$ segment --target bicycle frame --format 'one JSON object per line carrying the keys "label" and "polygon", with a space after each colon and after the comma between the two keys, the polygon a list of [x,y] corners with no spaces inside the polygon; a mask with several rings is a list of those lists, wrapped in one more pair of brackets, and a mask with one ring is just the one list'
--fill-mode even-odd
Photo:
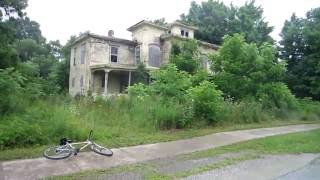
{"label": "bicycle frame", "polygon": [[[70,148],[74,151],[76,148],[73,146],[76,145],[86,144],[82,146],[79,150],[80,151],[84,149],[93,144],[94,144],[91,139],[92,135],[92,131],[93,133],[92,129],[90,132],[87,140],[82,142],[70,143],[67,142],[66,145],[64,145],[58,148],[59,149]],[[97,146],[101,147],[98,145],[97,145]]]}

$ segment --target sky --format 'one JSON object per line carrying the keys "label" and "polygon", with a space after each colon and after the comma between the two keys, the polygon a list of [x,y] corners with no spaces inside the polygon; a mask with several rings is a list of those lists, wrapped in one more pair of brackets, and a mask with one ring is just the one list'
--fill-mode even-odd
{"label": "sky", "polygon": [[[48,40],[59,40],[64,45],[71,35],[76,35],[81,32],[88,31],[102,35],[107,35],[108,30],[114,30],[115,36],[120,38],[131,39],[131,33],[125,29],[144,19],[151,20],[164,17],[169,22],[179,19],[180,15],[189,11],[191,0],[29,0],[26,11],[28,16],[33,20],[38,22],[43,35]],[[289,18],[294,12],[299,16],[305,16],[305,13],[312,8],[320,7],[320,0],[256,0],[256,4],[263,6],[265,19],[269,24],[275,28],[271,36],[277,40],[280,39],[279,34],[285,20]],[[229,5],[231,2],[235,5],[239,6],[244,4],[247,0],[220,0]],[[200,3],[204,0],[195,0],[196,2]]]}

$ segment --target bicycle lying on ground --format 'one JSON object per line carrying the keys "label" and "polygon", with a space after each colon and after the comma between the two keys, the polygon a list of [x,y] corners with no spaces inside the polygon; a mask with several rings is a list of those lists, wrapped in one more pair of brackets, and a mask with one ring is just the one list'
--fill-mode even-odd
{"label": "bicycle lying on ground", "polygon": [[[49,159],[56,160],[67,158],[73,153],[76,155],[82,150],[88,147],[94,152],[100,154],[100,155],[111,156],[113,155],[113,152],[109,149],[104,147],[97,144],[92,141],[92,137],[93,131],[91,130],[86,141],[82,142],[72,143],[72,141],[65,138],[60,139],[60,145],[58,146],[54,146],[50,147],[44,151],[43,156]],[[74,147],[77,146],[81,146],[79,145],[83,145],[82,147],[78,148]]]}

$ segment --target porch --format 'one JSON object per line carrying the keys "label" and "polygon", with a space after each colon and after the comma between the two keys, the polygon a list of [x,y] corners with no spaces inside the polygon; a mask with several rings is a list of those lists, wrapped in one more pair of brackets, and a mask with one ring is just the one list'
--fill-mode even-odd
{"label": "porch", "polygon": [[91,79],[92,77],[91,91],[93,95],[102,95],[106,96],[113,95],[122,94],[126,92],[127,87],[131,85],[132,83],[132,74],[133,74],[132,70],[127,70],[107,69],[99,69],[97,70],[91,70]]}

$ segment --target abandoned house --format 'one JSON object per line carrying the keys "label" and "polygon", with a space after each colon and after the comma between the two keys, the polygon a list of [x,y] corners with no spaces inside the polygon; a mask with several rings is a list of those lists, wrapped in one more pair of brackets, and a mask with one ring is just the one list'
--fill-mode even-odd
{"label": "abandoned house", "polygon": [[[179,21],[175,21],[167,26],[161,26],[144,20],[126,29],[132,33],[132,40],[116,38],[113,31],[109,31],[107,36],[103,36],[90,33],[85,33],[75,40],[71,45],[70,73],[69,84],[69,93],[73,96],[78,94],[85,95],[90,92],[94,95],[112,95],[124,93],[127,87],[131,85],[133,81],[132,73],[136,70],[139,63],[143,63],[147,70],[151,70],[158,69],[163,63],[168,63],[173,40],[178,40],[193,39],[196,27],[187,25]],[[200,41],[198,41],[200,46],[200,51],[204,58],[202,64],[204,68],[209,70],[209,67],[206,56],[216,51],[218,47],[216,45]]]}

